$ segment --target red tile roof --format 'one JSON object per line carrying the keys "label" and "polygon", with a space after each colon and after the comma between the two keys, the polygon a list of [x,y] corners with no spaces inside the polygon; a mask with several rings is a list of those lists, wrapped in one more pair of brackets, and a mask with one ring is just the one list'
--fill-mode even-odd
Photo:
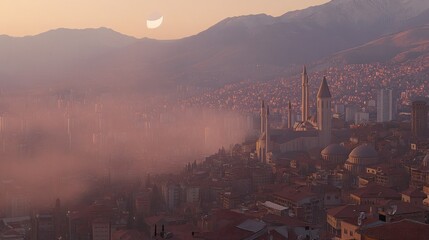
{"label": "red tile roof", "polygon": [[266,214],[262,219],[264,222],[276,225],[284,225],[288,227],[305,227],[310,225],[310,224],[300,220],[296,218],[294,218],[287,216],[280,216],[272,214]]}
{"label": "red tile roof", "polygon": [[341,206],[333,208],[327,210],[327,214],[338,219],[354,218],[358,216],[360,212],[364,212],[368,213],[370,210],[370,206],[364,205],[343,205],[345,206]]}
{"label": "red tile roof", "polygon": [[396,222],[389,223],[382,225],[378,226],[369,228],[362,231],[363,239],[368,238],[372,239],[395,240],[413,239],[414,240],[423,240],[428,239],[429,233],[429,225],[414,221],[406,219]]}
{"label": "red tile roof", "polygon": [[298,186],[299,187],[286,187],[281,190],[273,194],[276,196],[286,199],[296,202],[298,202],[307,198],[316,197],[317,197],[317,194],[310,192],[307,188]]}
{"label": "red tile roof", "polygon": [[360,188],[352,192],[351,195],[354,195],[361,198],[374,198],[393,199],[400,199],[401,195],[396,191],[392,189],[373,184],[371,184],[366,187]]}
{"label": "red tile roof", "polygon": [[428,196],[422,192],[421,190],[422,189],[414,188],[411,187],[406,190],[402,192],[402,194],[415,198],[425,198]]}

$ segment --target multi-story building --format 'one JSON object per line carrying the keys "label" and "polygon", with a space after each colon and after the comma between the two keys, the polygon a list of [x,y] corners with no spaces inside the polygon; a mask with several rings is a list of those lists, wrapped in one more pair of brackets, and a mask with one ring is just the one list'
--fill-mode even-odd
{"label": "multi-story building", "polygon": [[414,137],[424,137],[428,135],[428,106],[427,106],[425,101],[414,101],[412,104],[412,133]]}
{"label": "multi-story building", "polygon": [[36,215],[36,225],[37,239],[55,240],[55,230],[54,217],[52,213],[48,212],[43,212],[45,213],[40,213]]}
{"label": "multi-story building", "polygon": [[368,180],[367,184],[371,182],[373,182],[378,185],[385,187],[392,188],[403,189],[408,186],[408,176],[403,168],[397,165],[378,164],[366,168],[366,173],[365,175]]}
{"label": "multi-story building", "polygon": [[394,100],[393,91],[392,89],[379,89],[377,92],[377,122],[385,122],[390,121],[394,119],[396,114],[396,101]]}
{"label": "multi-story building", "polygon": [[135,202],[135,206],[136,214],[142,215],[146,216],[150,214],[151,210],[151,195],[152,193],[148,190],[136,194],[134,202]]}
{"label": "multi-story building", "polygon": [[95,240],[110,240],[111,232],[110,226],[110,222],[108,219],[100,218],[98,219],[94,219],[92,222],[92,239]]}
{"label": "multi-story building", "polygon": [[287,207],[292,210],[294,215],[298,218],[305,221],[312,223],[316,223],[320,222],[321,218],[321,214],[323,209],[323,200],[321,195],[312,192],[305,187],[301,186],[295,187],[286,187],[279,191],[273,194],[274,203]]}
{"label": "multi-story building", "polygon": [[335,237],[340,238],[342,234],[341,228],[341,224],[343,220],[350,219],[357,219],[360,213],[361,212],[365,212],[364,213],[369,215],[371,208],[367,205],[345,205],[333,208],[327,210],[327,229],[328,233]]}
{"label": "multi-story building", "polygon": [[401,200],[401,194],[392,189],[373,184],[370,184],[370,185],[366,187],[360,188],[350,193],[350,201],[353,203],[362,205],[369,204],[378,204],[387,200]]}
{"label": "multi-story building", "polygon": [[162,191],[163,195],[166,205],[169,210],[173,210],[179,206],[181,201],[181,196],[182,190],[180,184],[176,183],[168,182],[168,183],[162,186]]}
{"label": "multi-story building", "polygon": [[186,202],[189,203],[195,203],[199,202],[200,198],[200,188],[197,186],[186,186],[185,191],[186,197]]}

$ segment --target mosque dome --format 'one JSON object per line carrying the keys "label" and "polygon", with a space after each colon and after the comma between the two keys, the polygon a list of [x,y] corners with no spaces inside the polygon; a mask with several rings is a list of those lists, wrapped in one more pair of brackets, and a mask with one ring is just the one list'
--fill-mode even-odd
{"label": "mosque dome", "polygon": [[321,153],[323,155],[347,155],[348,153],[347,149],[343,146],[339,144],[330,144],[330,145],[323,149]]}
{"label": "mosque dome", "polygon": [[362,144],[364,145],[361,145],[352,150],[352,151],[349,156],[349,158],[377,158],[378,156],[378,154],[376,150],[371,146],[366,144]]}

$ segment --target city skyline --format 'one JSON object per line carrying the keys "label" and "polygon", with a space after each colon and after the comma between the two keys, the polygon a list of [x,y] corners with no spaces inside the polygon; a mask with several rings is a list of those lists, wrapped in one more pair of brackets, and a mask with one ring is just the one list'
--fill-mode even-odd
{"label": "city skyline", "polygon": [[[304,8],[321,1],[241,0],[232,1],[162,0],[158,1],[130,0],[123,2],[111,0],[41,1],[0,0],[0,30],[26,33],[57,25],[61,27],[35,36],[21,37],[0,36],[0,239],[29,240],[91,240],[200,239],[351,240],[381,240],[426,239],[429,233],[429,6],[426,0],[333,0],[325,4]],[[173,40],[151,39],[195,35]],[[296,7],[304,9],[281,14]],[[272,15],[247,15],[262,12]],[[150,38],[135,38],[139,33]]]}

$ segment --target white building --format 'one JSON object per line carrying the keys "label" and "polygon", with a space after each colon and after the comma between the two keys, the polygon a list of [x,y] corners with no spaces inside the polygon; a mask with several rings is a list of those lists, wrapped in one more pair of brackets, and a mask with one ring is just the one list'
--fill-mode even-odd
{"label": "white building", "polygon": [[365,112],[356,112],[355,114],[355,118],[354,123],[357,124],[361,124],[369,122],[369,113]]}

